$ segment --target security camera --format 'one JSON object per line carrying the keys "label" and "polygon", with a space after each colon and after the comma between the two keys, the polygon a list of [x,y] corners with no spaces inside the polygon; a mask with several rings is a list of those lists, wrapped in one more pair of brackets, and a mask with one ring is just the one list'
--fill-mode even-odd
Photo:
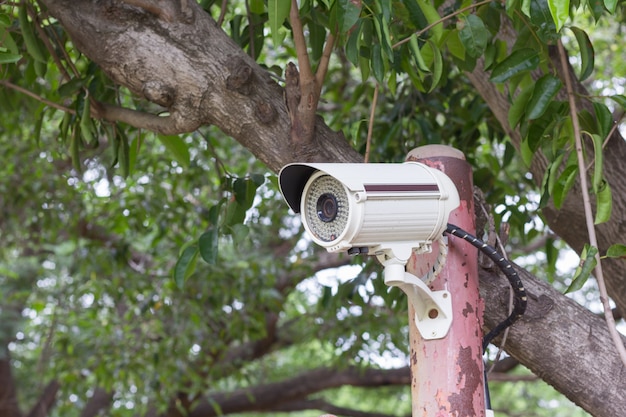
{"label": "security camera", "polygon": [[[305,228],[315,242],[331,252],[347,250],[350,254],[362,253],[376,256],[384,267],[384,281],[387,285],[399,287],[408,297],[415,310],[415,324],[425,340],[444,337],[450,328],[452,320],[452,307],[450,294],[446,290],[432,291],[427,285],[427,277],[419,278],[405,271],[405,266],[414,251],[419,254],[431,251],[433,241],[440,239],[447,225],[450,212],[459,206],[459,196],[453,181],[442,172],[417,162],[407,162],[398,164],[368,164],[296,163],[285,166],[279,174],[279,183],[282,193],[290,208],[296,213],[300,213]],[[445,245],[441,245],[439,253],[439,257],[445,253]]]}
{"label": "security camera", "polygon": [[351,254],[359,253],[396,258],[404,265],[415,250],[419,253],[429,252],[433,241],[439,238],[446,226],[450,212],[459,205],[459,197],[455,185],[444,173],[417,162],[406,162],[395,164],[371,163],[295,163],[287,165],[280,171],[279,180],[281,191],[290,208],[296,213],[300,213],[305,229],[316,243],[326,248],[329,252],[346,251]]}

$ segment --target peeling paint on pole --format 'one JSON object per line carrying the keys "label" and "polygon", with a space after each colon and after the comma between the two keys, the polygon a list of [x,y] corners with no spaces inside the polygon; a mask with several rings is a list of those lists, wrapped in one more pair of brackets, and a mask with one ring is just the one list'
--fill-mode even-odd
{"label": "peeling paint on pole", "polygon": [[[447,290],[451,293],[453,309],[453,322],[447,336],[441,339],[424,340],[415,326],[415,312],[409,302],[409,332],[411,353],[412,391],[412,417],[483,417],[485,413],[482,349],[482,319],[484,307],[478,292],[477,250],[467,242],[449,235],[447,260],[441,273],[430,285],[431,290]],[[412,150],[406,160],[420,162],[442,171],[448,175],[457,187],[461,202],[459,207],[451,213],[449,221],[470,233],[475,234],[475,220],[473,200],[473,189],[471,169],[461,152],[449,147],[437,145],[430,145]],[[434,245],[434,254],[413,257],[407,265],[407,271],[421,277],[435,262],[438,245]]]}

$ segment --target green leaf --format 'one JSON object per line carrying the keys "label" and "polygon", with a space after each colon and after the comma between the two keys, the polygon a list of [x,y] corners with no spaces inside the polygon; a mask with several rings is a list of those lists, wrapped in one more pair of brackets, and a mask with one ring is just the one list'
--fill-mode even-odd
{"label": "green leaf", "polygon": [[403,0],[402,3],[406,8],[408,13],[408,17],[413,26],[414,29],[422,28],[427,26],[428,22],[424,14],[418,4],[415,0]]}
{"label": "green leaf", "polygon": [[217,263],[218,255],[218,226],[211,226],[198,238],[198,244],[199,252],[203,260],[209,264],[214,265]]}
{"label": "green leaf", "polygon": [[510,55],[495,66],[491,74],[490,78],[492,82],[502,83],[519,74],[526,71],[532,71],[538,67],[540,60],[538,53],[534,50],[529,48],[525,48],[516,50]]}
{"label": "green leaf", "polygon": [[586,245],[581,254],[581,264],[576,270],[572,282],[565,292],[565,294],[576,291],[582,288],[590,276],[597,263],[597,261],[595,257],[599,250],[595,247]]}
{"label": "green leaf", "polygon": [[552,194],[553,202],[556,208],[560,209],[569,191],[574,184],[578,173],[578,168],[577,164],[572,164],[567,167],[561,174],[558,180],[554,185]]}
{"label": "green leaf", "polygon": [[19,49],[13,38],[8,30],[3,28],[0,31],[0,45],[2,45],[3,50],[9,52],[13,54],[19,54]]}
{"label": "green leaf", "polygon": [[351,32],[345,47],[346,52],[346,56],[351,63],[355,66],[359,65],[360,47],[360,42],[364,19],[359,20],[357,28]]}
{"label": "green leaf", "polygon": [[547,43],[555,41],[559,36],[556,30],[556,27],[549,8],[548,0],[530,0],[530,20],[537,28],[536,33],[543,42]]}
{"label": "green leaf", "polygon": [[595,62],[595,55],[593,46],[586,32],[578,27],[571,27],[571,29],[574,34],[579,46],[581,62],[580,74],[579,75],[579,80],[582,81],[588,78],[593,71]]}
{"label": "green leaf", "polygon": [[606,8],[611,14],[615,14],[616,9],[617,5],[617,0],[604,0],[604,4]]}
{"label": "green leaf", "polygon": [[570,5],[570,0],[548,0],[548,6],[554,22],[558,33],[569,17]]}
{"label": "green leaf", "polygon": [[63,98],[75,94],[79,90],[85,85],[85,79],[78,77],[76,77],[58,87],[58,91],[59,97]]}
{"label": "green leaf", "polygon": [[440,49],[431,41],[429,39],[425,47],[430,47],[433,55],[433,68],[431,84],[430,88],[428,90],[429,93],[435,89],[439,83],[443,74],[443,60]]}
{"label": "green leaf", "polygon": [[309,42],[311,50],[311,58],[313,62],[318,62],[323,52],[323,48],[326,40],[327,35],[325,27],[312,21],[308,23],[309,33]]}
{"label": "green leaf", "polygon": [[7,64],[14,63],[20,60],[22,56],[22,55],[18,54],[14,54],[9,52],[0,52],[0,64]]}
{"label": "green leaf", "polygon": [[625,258],[626,256],[626,245],[620,244],[614,244],[609,247],[606,254],[606,257],[611,258]]}
{"label": "green leaf", "polygon": [[467,54],[472,57],[477,58],[483,55],[484,52],[491,37],[491,34],[482,21],[477,15],[469,14],[463,21],[463,26],[459,33],[459,37],[465,48]]}
{"label": "green leaf", "polygon": [[533,90],[533,94],[529,101],[526,109],[527,119],[532,120],[537,119],[543,115],[554,98],[560,89],[562,84],[559,78],[548,74],[542,77],[537,81]]}
{"label": "green leaf", "polygon": [[265,9],[264,1],[262,0],[250,0],[249,5],[250,11],[255,14],[260,15],[264,13]]}
{"label": "green leaf", "polygon": [[186,281],[195,271],[197,260],[197,256],[199,252],[198,245],[196,244],[191,244],[184,249],[176,263],[174,270],[174,280],[178,288],[182,289]]}
{"label": "green leaf", "polygon": [[238,223],[240,224],[235,224],[230,227],[229,230],[235,244],[237,245],[245,242],[245,240],[248,236],[250,231],[249,227],[244,224]]}
{"label": "green leaf", "polygon": [[226,207],[223,219],[223,224],[228,227],[231,227],[236,224],[240,224],[244,222],[246,214],[247,208],[238,203],[235,199],[232,199]]}
{"label": "green leaf", "polygon": [[613,126],[614,122],[612,114],[608,107],[605,104],[597,102],[593,102],[593,108],[594,106],[596,124],[599,135],[603,138],[606,138],[610,132]]}
{"label": "green leaf", "polygon": [[352,0],[338,0],[339,7],[337,11],[338,15],[337,20],[338,18],[339,29],[340,33],[347,33],[356,23],[359,17],[361,10],[360,1],[357,6]]}
{"label": "green leaf", "polygon": [[371,65],[373,73],[376,79],[380,84],[384,83],[384,65],[382,57],[382,53],[381,48],[379,44],[372,45],[372,50]]}
{"label": "green leaf", "polygon": [[123,131],[120,131],[121,141],[120,140],[121,146],[119,152],[118,159],[121,170],[121,175],[122,173],[123,178],[127,178],[130,173],[130,146],[129,139]]}
{"label": "green leaf", "polygon": [[10,17],[6,14],[2,13],[0,13],[0,27],[5,28],[11,26],[12,21]]}
{"label": "green leaf", "polygon": [[[427,20],[429,25],[437,22],[441,22],[441,18],[438,13],[435,7],[427,0],[416,0],[420,8]],[[443,23],[438,23],[430,29],[431,35],[434,41],[438,44],[441,40],[443,36]]]}
{"label": "green leaf", "polygon": [[465,49],[459,37],[459,31],[455,29],[451,32],[447,38],[445,43],[449,52],[455,57],[463,61],[465,60]]}
{"label": "green leaf", "polygon": [[520,152],[525,165],[528,167],[530,167],[534,153],[534,152],[530,147],[528,137],[525,137],[522,142],[521,146],[520,147]]}
{"label": "green leaf", "polygon": [[411,35],[409,42],[409,47],[415,63],[418,69],[425,72],[430,72],[430,70],[424,61],[419,46],[416,33]]}
{"label": "green leaf", "polygon": [[381,57],[383,57],[382,52],[384,52],[385,56],[392,63],[394,59],[394,54],[391,47],[391,40],[389,31],[388,24],[382,17],[381,15],[377,15],[373,20],[376,31],[381,49]]}
{"label": "green leaf", "polygon": [[269,25],[274,45],[279,46],[282,42],[282,38],[280,30],[285,20],[289,16],[291,4],[291,0],[268,0],[268,9]]}
{"label": "green leaf", "polygon": [[533,85],[529,85],[518,94],[513,100],[513,102],[509,109],[508,117],[509,125],[514,129],[522,119],[525,113],[527,105],[533,93]]}
{"label": "green leaf", "polygon": [[604,181],[596,194],[596,213],[595,217],[594,224],[600,224],[606,222],[610,219],[612,211],[612,195],[610,187],[608,182]]}
{"label": "green leaf", "polygon": [[626,96],[622,95],[615,95],[608,97],[611,99],[621,106],[622,108],[622,109],[626,110]]}
{"label": "green leaf", "polygon": [[188,146],[180,136],[174,135],[159,135],[157,136],[160,141],[165,147],[171,157],[183,167],[188,167],[190,160],[190,155],[189,151]]}
{"label": "green leaf", "polygon": [[27,2],[23,1],[18,9],[18,18],[24,43],[28,52],[32,58],[41,63],[46,63],[48,58],[46,53],[47,51],[41,41],[35,34],[35,23],[30,21],[28,18],[27,6]]}
{"label": "green leaf", "polygon": [[542,208],[546,206],[549,198],[552,194],[554,190],[554,187],[559,177],[558,173],[560,169],[562,163],[565,156],[565,152],[560,152],[556,157],[549,165],[546,170],[542,184],[543,192],[539,206]]}
{"label": "green leaf", "polygon": [[256,194],[256,191],[259,185],[257,182],[250,178],[239,178],[234,181],[233,189],[236,202],[242,206],[245,210],[249,209],[252,205]]}
{"label": "green leaf", "polygon": [[603,183],[603,151],[602,147],[603,141],[602,136],[594,134],[591,135],[594,148],[594,172],[592,178],[592,186],[594,193],[598,193],[600,188]]}

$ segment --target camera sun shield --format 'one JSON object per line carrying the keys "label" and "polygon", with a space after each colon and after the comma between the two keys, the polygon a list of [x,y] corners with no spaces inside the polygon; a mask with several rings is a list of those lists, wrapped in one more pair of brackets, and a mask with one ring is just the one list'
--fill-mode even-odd
{"label": "camera sun shield", "polygon": [[450,179],[440,171],[416,162],[407,162],[398,164],[291,164],[284,167],[279,174],[279,184],[285,200],[293,211],[301,214],[305,228],[315,242],[332,252],[356,248],[356,252],[375,254],[392,251],[393,256],[407,261],[415,247],[427,251],[431,244],[444,230],[450,212],[460,204],[456,188]]}

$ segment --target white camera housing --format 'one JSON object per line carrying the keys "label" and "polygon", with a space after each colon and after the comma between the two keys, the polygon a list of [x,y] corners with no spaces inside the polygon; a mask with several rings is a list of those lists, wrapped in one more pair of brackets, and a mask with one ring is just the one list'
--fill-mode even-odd
{"label": "white camera housing", "polygon": [[395,164],[367,163],[297,163],[286,165],[279,174],[280,189],[290,208],[296,213],[300,213],[305,228],[315,242],[331,252],[347,250],[351,253],[363,253],[396,259],[401,264],[405,264],[415,249],[419,253],[429,252],[433,241],[438,239],[445,229],[450,212],[460,205],[457,190],[451,179],[442,172],[417,162],[406,162]]}

